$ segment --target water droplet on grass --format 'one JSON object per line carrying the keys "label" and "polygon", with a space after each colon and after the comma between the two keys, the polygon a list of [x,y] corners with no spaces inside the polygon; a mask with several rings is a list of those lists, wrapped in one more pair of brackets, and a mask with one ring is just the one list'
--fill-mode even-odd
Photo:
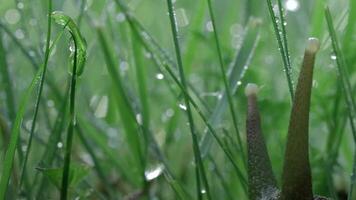
{"label": "water droplet on grass", "polygon": [[5,20],[10,24],[14,24],[18,23],[19,19],[20,21],[21,16],[18,10],[16,9],[10,9],[6,11],[5,16]]}
{"label": "water droplet on grass", "polygon": [[185,111],[187,110],[187,109],[186,105],[181,103],[180,105],[179,103],[179,108],[180,108]]}
{"label": "water droplet on grass", "polygon": [[214,30],[213,24],[212,21],[208,21],[206,24],[206,30],[209,32],[213,32]]}
{"label": "water droplet on grass", "polygon": [[119,22],[124,22],[126,19],[126,17],[124,13],[118,13],[116,16],[116,21]]}
{"label": "water droplet on grass", "polygon": [[294,12],[298,10],[300,6],[299,3],[299,1],[295,0],[287,0],[285,4],[286,9],[290,11]]}
{"label": "water droplet on grass", "polygon": [[161,175],[164,169],[164,166],[163,165],[159,165],[159,166],[155,168],[150,170],[146,170],[145,173],[145,177],[147,181],[150,181],[155,179]]}
{"label": "water droplet on grass", "polygon": [[334,54],[333,54],[329,57],[333,60],[336,60],[337,58],[338,57]]}
{"label": "water droplet on grass", "polygon": [[63,147],[63,143],[62,142],[58,142],[57,144],[57,148],[61,149]]}
{"label": "water droplet on grass", "polygon": [[189,20],[186,13],[185,9],[181,8],[176,9],[176,13],[175,11],[177,24],[179,27],[184,27],[189,25]]}
{"label": "water droplet on grass", "polygon": [[156,73],[156,79],[160,80],[164,79],[164,75],[162,73],[158,73],[157,75]]}

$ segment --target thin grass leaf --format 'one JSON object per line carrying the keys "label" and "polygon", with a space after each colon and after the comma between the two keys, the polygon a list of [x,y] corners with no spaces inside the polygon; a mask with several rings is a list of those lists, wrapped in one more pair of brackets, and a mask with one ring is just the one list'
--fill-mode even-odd
{"label": "thin grass leaf", "polygon": [[140,101],[142,109],[141,113],[140,113],[142,117],[142,125],[144,140],[144,155],[145,153],[147,158],[147,156],[149,136],[150,118],[150,112],[148,100],[148,96],[146,76],[147,72],[145,67],[143,66],[142,57],[143,56],[142,51],[141,45],[137,40],[139,39],[134,36],[133,35],[132,42],[133,50],[133,54],[135,59],[136,73],[136,77],[138,84],[138,88]]}
{"label": "thin grass leaf", "polygon": [[[291,97],[292,101],[294,97],[294,94],[293,81],[291,75],[292,73],[290,65],[289,57],[289,53],[287,53],[288,49],[287,50],[285,44],[287,44],[286,38],[285,34],[286,34],[285,30],[280,33],[280,29],[278,24],[278,21],[274,12],[273,7],[271,0],[267,0],[267,4],[269,12],[272,22],[277,41],[279,50],[282,57],[282,59],[287,80],[289,90]],[[283,17],[284,18],[283,13],[280,13],[281,20],[281,22]],[[278,4],[279,10],[282,10],[282,8]],[[283,24],[280,26],[284,26]]]}
{"label": "thin grass leaf", "polygon": [[218,30],[216,26],[215,18],[211,0],[207,0],[209,9],[209,12],[213,28],[214,36],[215,43],[218,56],[219,63],[221,76],[223,80],[224,87],[226,96],[227,96],[228,103],[231,116],[233,125],[237,139],[240,150],[240,155],[242,158],[242,160],[246,160],[244,150],[243,152],[242,142],[239,129],[237,123],[238,123],[233,102],[232,93],[226,76],[227,76],[225,69],[219,38],[218,34]]}
{"label": "thin grass leaf", "polygon": [[[34,57],[29,54],[30,50],[23,45],[5,24],[1,23],[1,20],[0,23],[0,28],[3,29],[6,34],[12,39],[16,46],[20,49],[22,53],[25,57],[31,64],[36,73],[41,65],[40,63],[36,61]],[[52,78],[48,78],[46,82],[49,86],[54,95],[56,100],[62,100],[61,93],[60,95],[60,91],[58,88],[54,83]],[[49,76],[50,74],[46,75]]]}
{"label": "thin grass leaf", "polygon": [[58,24],[66,28],[70,32],[72,39],[74,43],[74,52],[73,65],[72,69],[71,76],[69,107],[69,124],[67,132],[66,146],[65,151],[64,163],[62,179],[60,197],[61,200],[65,200],[68,198],[69,176],[70,171],[71,155],[73,139],[74,132],[74,128],[76,124],[75,98],[76,96],[76,85],[77,79],[83,72],[84,67],[86,59],[86,43],[79,30],[74,22],[71,18],[64,14],[56,11],[51,13],[50,17]]}
{"label": "thin grass leaf", "polygon": [[143,175],[144,173],[144,161],[142,149],[141,145],[140,132],[139,126],[136,120],[135,113],[130,103],[125,90],[119,73],[116,68],[115,60],[113,57],[112,51],[109,47],[108,42],[104,35],[103,30],[97,27],[97,33],[100,44],[104,55],[106,59],[106,64],[107,68],[115,87],[115,93],[118,107],[118,111],[120,116],[123,123],[123,126],[125,130],[126,138],[131,150],[134,155],[134,158]]}
{"label": "thin grass leaf", "polygon": [[77,125],[76,128],[79,138],[82,144],[86,150],[88,152],[94,163],[94,168],[96,171],[98,176],[104,185],[105,186],[104,188],[105,192],[109,195],[106,196],[110,198],[110,194],[112,194],[113,193],[109,179],[106,175],[106,174],[102,166],[100,161],[96,155],[93,148],[90,145],[90,144],[86,138],[83,131],[80,127],[81,126]]}
{"label": "thin grass leaf", "polygon": [[43,68],[40,68],[32,80],[25,93],[21,99],[14,123],[11,131],[10,142],[4,158],[3,166],[4,166],[1,174],[0,187],[0,199],[5,199],[6,193],[7,190],[11,172],[12,168],[13,170],[13,165],[15,154],[16,147],[17,147],[20,136],[20,131],[21,125],[24,115],[29,99],[37,84],[39,83],[41,75]]}
{"label": "thin grass leaf", "polygon": [[[184,100],[186,108],[189,125],[192,138],[193,142],[193,148],[195,160],[196,177],[197,187],[197,193],[198,199],[203,199],[202,194],[203,188],[206,192],[207,198],[211,199],[210,189],[202,160],[198,142],[197,133],[195,127],[192,113],[189,100],[188,91],[186,95],[184,92]],[[171,28],[175,49],[181,83],[185,91],[187,91],[187,84],[184,71],[183,65],[178,38],[177,24],[173,5],[172,0],[167,0],[168,11],[170,20]],[[200,173],[204,184],[204,188],[201,187],[200,182],[200,177]]]}
{"label": "thin grass leaf", "polygon": [[[336,63],[339,73],[342,84],[343,91],[346,98],[346,102],[351,129],[352,134],[353,136],[354,144],[356,144],[356,106],[355,101],[353,95],[354,94],[351,85],[348,71],[346,62],[342,51],[341,50],[336,34],[333,23],[332,17],[330,11],[327,6],[325,9],[325,15],[332,44],[334,54],[336,58]],[[351,200],[352,199],[353,191],[355,188],[355,172],[351,177],[351,181],[348,198]],[[356,168],[356,164],[355,159],[353,165],[353,173]],[[356,158],[356,151],[354,156]]]}
{"label": "thin grass leaf", "polygon": [[247,84],[245,90],[245,94],[248,100],[248,110],[247,114],[246,125],[248,161],[249,192],[249,200],[256,200],[264,198],[268,198],[272,199],[272,197],[265,196],[272,191],[277,190],[277,183],[272,169],[271,162],[269,157],[268,152],[262,132],[260,115],[257,103],[257,97],[258,89],[257,85],[253,84]]}
{"label": "thin grass leaf", "polygon": [[[246,29],[246,33],[240,50],[236,54],[235,58],[229,69],[229,82],[232,96],[233,94],[234,96],[238,88],[241,84],[242,80],[245,75],[251,61],[254,55],[257,46],[259,42],[259,35],[260,31],[258,22],[252,19]],[[218,126],[222,119],[228,105],[226,91],[223,91],[222,97],[214,108],[212,113],[208,120],[212,127]],[[201,151],[204,158],[208,153],[211,147],[213,141],[211,135],[205,130],[205,134],[200,142]]]}
{"label": "thin grass leaf", "polygon": [[67,29],[71,34],[75,44],[74,44],[77,48],[77,57],[76,59],[78,63],[76,74],[78,77],[82,75],[84,68],[86,60],[86,56],[87,47],[86,42],[84,38],[80,32],[79,29],[73,20],[62,12],[58,11],[55,11],[50,15],[55,22],[60,25]]}
{"label": "thin grass leaf", "polygon": [[309,117],[311,94],[315,56],[319,48],[319,41],[315,38],[309,38],[309,40],[305,51],[304,58],[299,77],[292,109],[289,125],[283,170],[282,181],[282,187],[281,200],[290,200],[313,199],[311,173],[309,158]]}
{"label": "thin grass leaf", "polygon": [[6,103],[8,116],[11,121],[15,119],[16,115],[15,101],[14,99],[13,88],[11,80],[11,77],[9,72],[8,67],[6,56],[6,52],[3,43],[3,35],[1,30],[0,33],[0,67],[1,73],[3,81],[4,89],[6,93]]}
{"label": "thin grass leaf", "polygon": [[[27,145],[27,150],[24,157],[19,186],[20,190],[21,190],[24,177],[25,175],[26,177],[26,168],[31,149],[33,136],[36,126],[37,117],[43,89],[45,77],[46,77],[47,68],[48,64],[49,56],[51,52],[50,46],[51,34],[51,20],[52,4],[52,0],[49,0],[48,4],[48,8],[47,29],[47,33],[46,44],[45,55],[42,73],[40,79],[39,87],[37,92],[37,96],[35,102],[35,110],[33,115],[29,139]],[[30,197],[31,195],[31,191],[25,191],[27,192]]]}

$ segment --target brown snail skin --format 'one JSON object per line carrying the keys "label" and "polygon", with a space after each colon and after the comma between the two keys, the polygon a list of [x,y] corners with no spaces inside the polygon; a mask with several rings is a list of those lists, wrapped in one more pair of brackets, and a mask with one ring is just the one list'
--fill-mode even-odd
{"label": "brown snail skin", "polygon": [[326,200],[329,198],[314,195],[312,191],[312,178],[309,160],[309,118],[311,94],[313,77],[313,71],[316,53],[319,49],[319,41],[315,38],[309,38],[307,47],[305,50],[304,58],[299,77],[293,102],[288,131],[286,150],[285,154],[282,178],[282,184],[281,191],[278,190],[276,182],[261,129],[261,121],[257,103],[257,99],[258,87],[254,84],[248,84],[245,89],[245,92],[248,102],[246,125],[248,162],[248,174],[249,196],[250,200],[261,200],[265,199],[272,200]]}
{"label": "brown snail skin", "polygon": [[248,109],[246,122],[246,126],[248,157],[248,174],[249,194],[249,198],[252,200],[259,199],[267,193],[272,190],[276,190],[277,186],[275,177],[274,177],[271,164],[265,142],[262,132],[261,127],[261,122],[260,115],[257,103],[257,97],[258,89],[257,85],[249,83],[245,89],[245,94],[248,100]]}
{"label": "brown snail skin", "polygon": [[297,85],[291,113],[290,121],[288,130],[287,143],[285,154],[284,165],[282,179],[282,187],[281,200],[313,200],[312,185],[312,179],[309,158],[309,117],[311,92],[313,77],[313,71],[315,60],[315,56],[319,48],[319,41],[315,38],[309,38],[307,47],[305,51],[304,58]]}

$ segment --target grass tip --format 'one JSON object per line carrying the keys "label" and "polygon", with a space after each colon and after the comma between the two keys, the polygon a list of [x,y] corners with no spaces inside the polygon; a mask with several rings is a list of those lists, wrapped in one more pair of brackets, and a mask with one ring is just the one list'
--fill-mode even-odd
{"label": "grass tip", "polygon": [[253,83],[248,83],[245,88],[245,94],[246,96],[255,95],[258,93],[259,89],[257,85]]}
{"label": "grass tip", "polygon": [[312,37],[311,36],[308,40],[308,44],[306,50],[307,51],[314,54],[319,50],[320,46],[320,44],[319,39]]}

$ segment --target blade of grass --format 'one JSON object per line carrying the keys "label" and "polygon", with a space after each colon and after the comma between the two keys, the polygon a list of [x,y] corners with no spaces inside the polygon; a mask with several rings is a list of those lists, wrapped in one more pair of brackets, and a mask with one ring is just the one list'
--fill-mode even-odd
{"label": "blade of grass", "polygon": [[5,49],[3,43],[3,35],[1,30],[0,32],[0,59],[1,73],[3,81],[4,89],[6,93],[6,99],[7,113],[10,120],[11,121],[13,121],[15,119],[16,115],[15,100],[14,99],[13,88],[11,80],[12,78],[10,75],[7,62]]}
{"label": "blade of grass", "polygon": [[[58,114],[58,115],[55,121],[55,123],[48,140],[46,146],[46,151],[43,153],[41,161],[39,165],[43,168],[48,168],[52,167],[52,164],[56,157],[57,153],[57,145],[60,141],[61,137],[61,134],[65,128],[65,121],[66,123],[65,117],[68,113],[68,102],[69,92],[67,92],[64,98],[65,99],[59,109],[62,111]],[[44,187],[46,187],[46,180],[42,176],[40,182],[41,183],[37,183],[39,173],[37,172],[35,176],[34,181],[32,185],[39,185],[38,188],[36,197],[39,199],[44,198],[40,195],[43,195]],[[67,86],[67,91],[69,91],[69,86]]]}
{"label": "blade of grass", "polygon": [[[0,21],[0,28],[4,30],[4,31],[14,42],[17,47],[19,47],[20,50],[23,54],[31,64],[36,72],[37,72],[39,67],[37,66],[42,66],[34,59],[35,58],[28,53],[31,52],[30,49],[26,48],[16,37],[7,26]],[[61,100],[62,98],[59,90],[55,84],[54,83],[52,78],[48,78],[46,83],[48,84],[56,99],[57,100]],[[48,76],[50,75],[49,73]]]}
{"label": "blade of grass", "polygon": [[5,156],[3,164],[4,166],[1,174],[0,187],[0,199],[5,199],[6,192],[7,190],[10,177],[11,171],[13,167],[13,163],[17,146],[20,136],[20,131],[21,125],[28,102],[31,95],[34,89],[38,83],[39,83],[41,74],[43,69],[41,68],[40,68],[32,80],[29,86],[26,90],[22,98],[21,99],[14,123],[11,131],[10,142],[7,150]]}
{"label": "blade of grass", "polygon": [[[43,89],[44,82],[46,75],[47,67],[50,53],[51,27],[51,20],[52,4],[52,0],[48,0],[48,5],[47,16],[48,14],[47,23],[47,34],[45,51],[45,55],[42,73],[40,79],[39,87],[37,92],[37,96],[35,102],[35,108],[34,113],[32,119],[30,134],[29,139],[27,145],[27,151],[26,151],[21,172],[20,180],[19,184],[19,188],[21,191],[24,177],[26,173],[26,167],[28,159],[31,149],[32,141],[34,133],[36,126],[37,117],[40,103]],[[30,197],[31,195],[31,191],[25,191],[27,192]]]}
{"label": "blade of grass", "polygon": [[[267,4],[269,13],[271,18],[274,30],[277,40],[279,50],[282,57],[282,59],[287,80],[289,90],[292,101],[293,101],[294,95],[293,81],[291,77],[292,72],[290,66],[289,55],[288,57],[289,53],[287,53],[288,49],[287,50],[285,44],[287,44],[286,37],[286,32],[284,31],[283,30],[280,34],[280,29],[278,25],[278,21],[275,14],[273,10],[273,5],[271,1],[272,0],[267,0]],[[283,12],[280,12],[280,20],[286,21],[284,19]],[[280,0],[279,0],[278,4],[279,10],[283,10],[280,6]],[[283,38],[280,36],[283,35]],[[283,24],[280,26],[284,26]]]}
{"label": "blade of grass", "polygon": [[113,192],[112,191],[111,185],[105,173],[100,161],[99,160],[95,153],[93,148],[90,145],[84,134],[84,133],[79,124],[76,126],[76,130],[78,134],[80,140],[82,144],[86,150],[88,152],[94,163],[94,169],[95,169],[98,176],[104,185],[106,187],[104,188],[107,194],[107,197],[111,198],[110,197]]}
{"label": "blade of grass", "polygon": [[221,76],[223,80],[224,87],[227,98],[233,125],[237,139],[239,148],[241,149],[240,156],[241,156],[243,161],[245,161],[245,154],[243,150],[242,142],[239,129],[237,123],[238,123],[233,102],[230,86],[227,80],[227,75],[225,69],[222,53],[216,23],[213,9],[211,0],[207,0],[209,9],[209,12],[212,24],[214,36],[215,43],[218,56],[219,63]]}
{"label": "blade of grass", "polygon": [[356,110],[356,106],[354,98],[352,94],[353,94],[349,76],[348,75],[347,65],[339,44],[334,27],[330,11],[328,7],[326,7],[325,10],[325,15],[331,39],[334,55],[335,53],[336,60],[336,64],[338,68],[339,73],[342,84],[343,92],[344,92],[349,113],[350,124],[353,131],[353,135],[355,143],[356,143]]}
{"label": "blade of grass", "polygon": [[[354,98],[350,81],[348,74],[347,65],[342,51],[341,50],[336,34],[333,23],[332,17],[330,11],[327,6],[325,9],[325,15],[331,40],[334,54],[336,58],[336,64],[339,72],[343,90],[344,94],[346,98],[346,102],[351,129],[353,136],[354,144],[356,144],[356,106]],[[348,197],[351,200],[353,194],[353,190],[355,187],[355,172],[351,177],[351,182]],[[354,160],[353,167],[353,173],[356,168],[356,163]],[[354,157],[356,157],[356,150],[354,154]]]}
{"label": "blade of grass", "polygon": [[[287,34],[286,29],[287,23],[285,19],[285,15],[284,10],[282,6],[281,0],[277,0],[279,13],[280,23],[281,30],[280,34],[284,37],[282,39],[285,56],[286,61],[287,65],[287,67],[289,70],[289,74],[291,77],[292,70],[289,51],[288,45]],[[291,78],[292,87],[293,89],[293,81]]]}
{"label": "blade of grass", "polygon": [[[187,94],[184,93],[184,100],[186,108],[189,125],[192,138],[193,142],[193,148],[195,160],[196,168],[197,195],[198,199],[202,199],[202,190],[200,183],[200,179],[199,175],[201,172],[201,175],[207,196],[208,199],[211,199],[210,191],[204,167],[202,160],[198,142],[197,133],[195,127],[189,99]],[[174,11],[172,0],[167,0],[168,11],[170,20],[171,28],[175,49],[176,56],[178,64],[179,73],[182,85],[184,90],[187,91],[187,85],[185,77],[183,65],[181,57],[180,47],[178,39],[178,33],[176,24],[177,24]]]}
{"label": "blade of grass", "polygon": [[73,64],[70,83],[69,100],[69,125],[67,130],[67,134],[65,151],[63,172],[62,179],[60,194],[60,199],[65,200],[68,198],[69,178],[72,148],[74,129],[76,125],[76,113],[75,109],[76,87],[77,79],[83,72],[84,67],[86,59],[86,44],[85,40],[82,36],[78,28],[72,19],[66,15],[60,12],[54,12],[50,13],[50,17],[58,24],[62,26],[70,32],[74,45],[74,51]]}
{"label": "blade of grass", "polygon": [[116,68],[117,65],[115,63],[112,52],[109,47],[107,39],[105,38],[103,30],[101,28],[97,28],[97,33],[101,48],[105,57],[106,63],[107,68],[115,87],[116,97],[118,105],[118,111],[124,126],[127,141],[134,155],[134,159],[136,160],[137,165],[139,167],[144,179],[144,161],[141,144],[139,132],[140,132],[139,127],[136,120],[135,113],[130,103],[126,93],[120,76]]}
{"label": "blade of grass", "polygon": [[[259,42],[259,26],[257,21],[251,20],[247,28],[245,36],[240,51],[237,52],[235,59],[230,67],[229,72],[229,82],[231,90],[231,94],[234,95],[239,87],[247,69],[248,69],[250,62],[254,55],[255,50]],[[222,120],[227,106],[227,95],[225,90],[222,97],[213,110],[213,111],[208,120],[213,127],[218,126]],[[211,147],[212,139],[210,135],[206,133],[208,131],[205,131],[205,134],[200,142],[203,158],[207,155]]]}

